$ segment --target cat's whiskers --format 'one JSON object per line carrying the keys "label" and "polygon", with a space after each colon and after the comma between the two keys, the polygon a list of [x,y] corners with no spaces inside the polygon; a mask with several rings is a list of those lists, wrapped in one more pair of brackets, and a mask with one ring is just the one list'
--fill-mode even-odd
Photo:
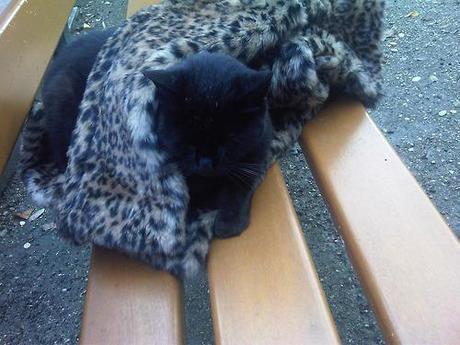
{"label": "cat's whiskers", "polygon": [[256,171],[251,169],[241,167],[239,168],[242,173],[248,176],[257,176],[260,174]]}
{"label": "cat's whiskers", "polygon": [[235,166],[242,167],[253,169],[253,170],[262,172],[265,171],[265,165],[263,164],[252,163],[246,162],[240,162]]}
{"label": "cat's whiskers", "polygon": [[228,177],[236,183],[243,187],[249,187],[250,185],[249,183],[244,177],[233,171],[229,171],[228,176]]}
{"label": "cat's whiskers", "polygon": [[236,166],[231,166],[226,169],[227,176],[228,176],[234,181],[239,181],[239,184],[246,187],[250,187],[252,184],[254,179],[253,176],[256,176],[242,170]]}
{"label": "cat's whiskers", "polygon": [[232,170],[237,171],[240,173],[252,178],[257,177],[264,174],[265,172],[264,166],[259,164],[251,164],[242,163],[232,166]]}

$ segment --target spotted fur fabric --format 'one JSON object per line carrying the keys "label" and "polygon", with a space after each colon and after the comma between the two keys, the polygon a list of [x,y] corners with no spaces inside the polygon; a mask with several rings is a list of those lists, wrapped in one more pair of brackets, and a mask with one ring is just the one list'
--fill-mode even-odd
{"label": "spotted fur fabric", "polygon": [[271,148],[271,157],[267,167],[297,140],[303,124],[319,110],[334,89],[371,105],[380,97],[381,39],[384,0],[258,0],[196,1],[169,0],[142,10],[126,21],[104,45],[90,75],[69,151],[69,164],[63,175],[47,159],[43,126],[43,111],[38,103],[26,124],[23,137],[22,176],[36,203],[56,209],[59,232],[76,244],[90,243],[118,250],[179,276],[190,276],[204,264],[211,238],[215,212],[208,212],[187,218],[188,192],[184,179],[174,164],[165,162],[165,154],[157,145],[155,112],[157,107],[153,84],[141,74],[144,69],[165,68],[192,54],[203,50],[228,53],[254,68],[269,68],[274,73],[269,98],[270,112],[276,132]]}

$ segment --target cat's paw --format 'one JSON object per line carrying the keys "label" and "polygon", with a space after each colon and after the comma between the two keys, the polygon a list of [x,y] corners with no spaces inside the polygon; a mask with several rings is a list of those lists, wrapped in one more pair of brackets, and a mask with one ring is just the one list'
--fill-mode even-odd
{"label": "cat's paw", "polygon": [[249,215],[245,216],[234,216],[227,215],[221,212],[217,216],[214,226],[213,232],[215,237],[222,238],[226,238],[236,236],[242,233],[249,225]]}

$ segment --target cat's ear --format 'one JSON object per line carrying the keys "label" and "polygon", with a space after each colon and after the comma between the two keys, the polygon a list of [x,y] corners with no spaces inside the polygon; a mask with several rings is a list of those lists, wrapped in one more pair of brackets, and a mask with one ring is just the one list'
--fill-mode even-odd
{"label": "cat's ear", "polygon": [[272,75],[271,71],[253,71],[244,78],[244,90],[247,96],[251,97],[252,96],[258,96],[263,97],[268,93],[271,83]]}
{"label": "cat's ear", "polygon": [[175,93],[179,91],[181,84],[182,79],[180,71],[171,69],[165,69],[163,70],[144,70],[143,72],[144,76],[152,81],[158,89],[171,93]]}

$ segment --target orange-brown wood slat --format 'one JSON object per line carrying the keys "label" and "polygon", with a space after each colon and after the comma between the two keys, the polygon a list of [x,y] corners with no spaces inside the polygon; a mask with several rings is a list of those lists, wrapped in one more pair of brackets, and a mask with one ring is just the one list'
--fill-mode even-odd
{"label": "orange-brown wood slat", "polygon": [[128,16],[130,16],[135,13],[142,8],[153,4],[156,4],[160,2],[159,0],[129,0],[128,4],[127,15]]}
{"label": "orange-brown wood slat", "polygon": [[[110,344],[156,344],[161,345],[184,344],[183,333],[184,324],[183,320],[182,289],[181,283],[168,273],[157,271],[140,262],[128,258],[121,254],[109,250],[95,247],[93,251],[81,331],[81,345]],[[145,4],[141,1],[129,1],[130,14]]]}
{"label": "orange-brown wood slat", "polygon": [[216,343],[221,344],[255,345],[290,344],[339,344],[335,327],[311,257],[308,251],[294,210],[288,195],[279,167],[275,165],[269,172],[265,180],[257,191],[253,201],[250,227],[238,237],[214,241],[211,247],[208,264],[212,313]]}
{"label": "orange-brown wood slat", "polygon": [[0,18],[0,73],[1,77],[0,86],[0,173],[2,172],[8,159],[26,115],[31,105],[38,86],[61,35],[74,0],[36,0],[32,1],[18,0],[13,0],[4,6]]}
{"label": "orange-brown wood slat", "polygon": [[348,101],[338,101],[328,107],[315,119],[307,124],[304,130],[301,143],[334,217],[337,227],[342,234],[351,257],[374,307],[388,342],[394,344],[453,344],[460,344],[460,249],[459,242],[413,177],[366,113],[361,105]]}
{"label": "orange-brown wood slat", "polygon": [[156,271],[142,263],[128,258],[113,251],[95,247],[93,253],[85,301],[84,315],[81,328],[80,344],[85,345],[124,344],[152,344],[156,345],[183,344],[183,322],[182,289],[179,281],[168,273]]}

